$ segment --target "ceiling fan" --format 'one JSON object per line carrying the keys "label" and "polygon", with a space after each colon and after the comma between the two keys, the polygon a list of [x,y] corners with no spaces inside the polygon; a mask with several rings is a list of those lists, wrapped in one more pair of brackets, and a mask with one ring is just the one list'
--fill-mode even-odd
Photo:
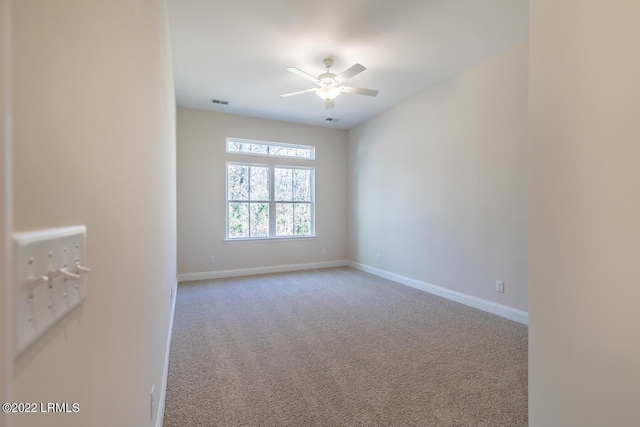
{"label": "ceiling fan", "polygon": [[344,86],[343,83],[352,77],[360,73],[367,68],[359,64],[354,65],[338,75],[334,74],[329,71],[334,62],[332,58],[326,58],[323,62],[327,72],[320,74],[317,78],[297,68],[293,67],[287,68],[287,70],[311,81],[317,84],[319,88],[312,88],[283,94],[279,96],[286,97],[311,92],[315,92],[320,98],[324,100],[327,109],[334,107],[334,100],[341,92],[375,97],[378,94],[378,90],[374,90],[348,86]]}

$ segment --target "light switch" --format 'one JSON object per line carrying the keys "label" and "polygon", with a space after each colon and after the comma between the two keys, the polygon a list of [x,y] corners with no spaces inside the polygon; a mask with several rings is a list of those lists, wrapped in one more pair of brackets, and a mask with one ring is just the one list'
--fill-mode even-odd
{"label": "light switch", "polygon": [[14,277],[15,339],[16,356],[23,351],[40,337],[51,327],[86,299],[86,275],[89,271],[86,259],[86,226],[75,226],[13,234],[15,261]]}

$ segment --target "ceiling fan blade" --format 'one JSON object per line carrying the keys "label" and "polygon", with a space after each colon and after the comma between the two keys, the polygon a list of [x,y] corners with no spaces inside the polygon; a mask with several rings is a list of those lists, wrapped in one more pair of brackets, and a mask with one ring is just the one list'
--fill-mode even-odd
{"label": "ceiling fan blade", "polygon": [[314,92],[318,89],[316,88],[310,88],[312,89],[308,89],[292,92],[279,95],[282,97],[287,97],[301,94],[309,92]]}
{"label": "ceiling fan blade", "polygon": [[334,108],[334,101],[332,100],[326,99],[328,100],[325,100],[326,109]]}
{"label": "ceiling fan blade", "polygon": [[375,97],[379,92],[378,90],[374,90],[355,87],[344,86],[342,90],[345,93],[347,93],[363,95]]}
{"label": "ceiling fan blade", "polygon": [[344,82],[350,78],[360,73],[366,69],[365,67],[360,64],[356,64],[344,71],[339,75],[335,77],[335,80],[339,82]]}
{"label": "ceiling fan blade", "polygon": [[293,67],[290,67],[286,69],[291,72],[309,80],[315,83],[319,80],[315,77],[297,68]]}

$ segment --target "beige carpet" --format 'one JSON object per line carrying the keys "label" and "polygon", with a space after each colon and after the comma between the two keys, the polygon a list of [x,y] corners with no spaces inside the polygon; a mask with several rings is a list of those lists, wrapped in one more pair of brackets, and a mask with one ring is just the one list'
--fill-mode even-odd
{"label": "beige carpet", "polygon": [[184,283],[179,286],[171,350],[164,422],[164,427],[216,426],[527,426],[527,327],[517,323],[349,268],[340,268]]}

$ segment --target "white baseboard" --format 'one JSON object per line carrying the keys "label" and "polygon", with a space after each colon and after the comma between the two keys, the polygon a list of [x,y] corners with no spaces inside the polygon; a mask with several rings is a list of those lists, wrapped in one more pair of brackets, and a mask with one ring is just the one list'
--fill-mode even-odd
{"label": "white baseboard", "polygon": [[356,262],[348,261],[347,265],[359,270],[364,271],[389,280],[402,284],[457,302],[521,323],[528,325],[528,313],[524,311],[479,298],[466,294],[403,276]]}
{"label": "white baseboard", "polygon": [[285,265],[240,269],[178,274],[178,282],[187,281],[204,280],[272,273],[334,267],[349,266],[365,272],[439,296],[524,324],[528,324],[528,313],[524,311],[462,293],[376,268],[351,261],[340,260],[333,261]]}
{"label": "white baseboard", "polygon": [[167,384],[168,377],[169,361],[171,342],[177,295],[177,279],[173,289],[173,295],[171,307],[169,324],[165,354],[163,378],[157,407],[156,420],[156,427],[162,427],[165,407]]}
{"label": "white baseboard", "polygon": [[349,262],[344,260],[331,261],[308,263],[250,268],[229,270],[211,271],[195,273],[186,273],[178,275],[178,282],[186,281],[205,280],[252,275],[283,272],[304,270],[324,268],[339,267],[349,265]]}

